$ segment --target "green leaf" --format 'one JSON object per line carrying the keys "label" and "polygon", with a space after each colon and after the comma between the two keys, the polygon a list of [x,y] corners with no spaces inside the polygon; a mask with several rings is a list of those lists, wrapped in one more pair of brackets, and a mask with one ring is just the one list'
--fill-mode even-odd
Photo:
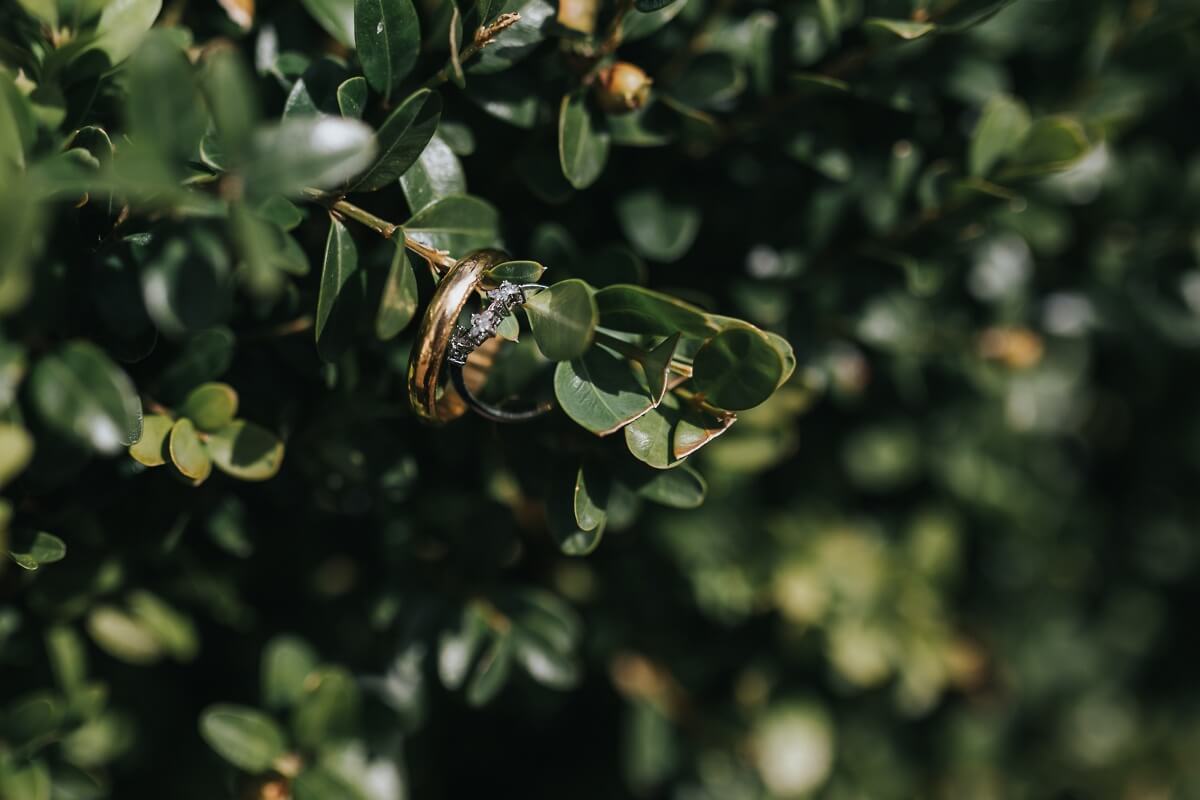
{"label": "green leaf", "polygon": [[639,460],[656,469],[666,469],[676,466],[684,459],[725,432],[737,419],[732,413],[717,416],[680,401],[674,394],[667,394],[658,406],[626,427],[624,431],[627,448]]}
{"label": "green leaf", "polygon": [[28,13],[48,26],[52,29],[57,28],[59,23],[58,18],[57,0],[17,0],[18,4]]}
{"label": "green leaf", "polygon": [[536,283],[545,271],[545,267],[535,261],[519,260],[503,262],[486,271],[484,275],[485,285],[496,286],[505,281],[518,284]]}
{"label": "green leaf", "polygon": [[377,337],[383,341],[394,337],[407,327],[415,316],[418,306],[418,288],[416,274],[408,257],[404,244],[397,242],[395,248],[375,320],[375,329]]}
{"label": "green leaf", "polygon": [[177,227],[163,228],[147,249],[141,273],[141,288],[146,311],[157,328],[165,334],[176,336],[209,328],[222,321],[227,316],[232,287],[230,277],[231,269],[225,245],[211,230],[194,225],[190,228]]}
{"label": "green leaf", "polygon": [[325,766],[319,765],[305,769],[291,784],[292,797],[296,800],[327,800],[332,797],[341,800],[368,800],[368,796],[346,777]]}
{"label": "green leaf", "polygon": [[728,53],[710,52],[701,55],[692,61],[686,73],[669,88],[670,96],[692,108],[711,109],[727,105],[745,90],[747,83],[746,73]]}
{"label": "green leaf", "polygon": [[9,554],[13,561],[24,569],[32,571],[39,569],[43,565],[60,561],[66,556],[66,545],[60,538],[51,534],[39,531],[35,535],[31,545],[26,552],[11,551]]}
{"label": "green leaf", "polygon": [[654,400],[647,389],[637,378],[628,362],[611,354],[603,347],[592,347],[580,358],[560,362],[554,376],[555,395],[561,407],[568,416],[583,427],[601,436],[611,434],[649,411],[654,406]]}
{"label": "green leaf", "polygon": [[132,57],[126,70],[128,99],[126,115],[133,142],[138,146],[150,150],[171,167],[180,168],[193,156],[206,125],[199,87],[191,64],[167,32],[159,30],[149,34]]}
{"label": "green leaf", "polygon": [[138,462],[148,467],[160,466],[166,463],[166,458],[164,454],[164,446],[174,422],[170,417],[159,414],[151,414],[144,417],[142,434],[138,441],[129,448],[130,455]]}
{"label": "green leaf", "polygon": [[656,11],[672,4],[675,0],[635,0],[635,8],[639,11],[646,13]]}
{"label": "green leaf", "polygon": [[261,667],[262,700],[269,708],[280,709],[292,706],[304,693],[305,681],[318,665],[317,656],[308,643],[296,637],[283,635],[272,638],[265,647]]}
{"label": "green leaf", "polygon": [[610,477],[606,471],[596,465],[586,462],[580,465],[576,475],[573,498],[573,508],[575,521],[581,531],[595,531],[606,523],[607,516],[606,510],[611,486]]}
{"label": "green leaf", "polygon": [[602,327],[633,333],[667,336],[677,333],[706,339],[720,331],[720,327],[703,310],[670,296],[633,285],[618,284],[598,290],[595,295]]}
{"label": "green leaf", "polygon": [[595,182],[603,171],[609,153],[611,138],[596,114],[588,105],[586,89],[580,88],[564,96],[560,107],[558,143],[561,167],[564,175],[574,188],[583,189]]}
{"label": "green leaf", "polygon": [[299,746],[314,750],[354,736],[357,730],[360,700],[359,691],[353,677],[343,669],[330,667],[314,672],[306,682],[306,693],[298,700],[294,708],[291,723],[296,742]]}
{"label": "green leaf", "polygon": [[1078,120],[1065,116],[1053,116],[1040,119],[1032,123],[1008,165],[1001,173],[1001,179],[1037,176],[1068,169],[1089,152],[1091,145],[1086,132]]}
{"label": "green leaf", "polygon": [[623,231],[637,252],[646,258],[669,263],[678,260],[690,249],[699,232],[701,223],[701,211],[689,203],[665,196],[659,189],[643,189],[623,195],[617,201],[616,212]]}
{"label": "green leaf", "polygon": [[169,402],[183,398],[190,389],[203,382],[213,380],[223,375],[232,363],[236,341],[231,331],[221,326],[194,335],[185,342],[179,355],[165,369],[159,381],[163,398]]}
{"label": "green leaf", "polygon": [[168,449],[171,461],[183,476],[187,478],[195,485],[203,483],[211,473],[213,462],[204,444],[199,438],[194,425],[190,419],[184,418],[176,421],[172,427],[168,439]]}
{"label": "green leaf", "polygon": [[284,443],[273,432],[249,422],[238,420],[212,435],[207,443],[208,451],[217,467],[231,476],[248,481],[263,481],[274,477],[281,467],[285,449]]}
{"label": "green leaf", "polygon": [[42,209],[38,203],[32,201],[22,182],[9,177],[4,177],[0,189],[0,218],[5,219],[5,235],[0,238],[0,316],[22,308],[28,299],[32,285],[31,262],[40,249],[42,234]]}
{"label": "green leaf", "polygon": [[496,696],[506,683],[511,672],[514,648],[511,636],[498,634],[484,653],[467,686],[465,695],[468,704],[475,707],[483,706]]}
{"label": "green leaf", "polygon": [[354,6],[354,34],[357,50],[365,75],[371,86],[386,99],[415,65],[421,47],[419,19],[411,0],[356,0]]}
{"label": "green leaf", "polygon": [[905,41],[912,41],[923,37],[937,30],[938,25],[928,22],[919,22],[908,20],[877,18],[864,19],[864,26],[876,30],[884,31]]}
{"label": "green leaf", "polygon": [[675,0],[654,11],[643,12],[638,14],[627,14],[622,21],[622,41],[630,42],[650,36],[666,25],[683,11],[687,5],[687,0]]}
{"label": "green leaf", "polygon": [[376,162],[376,144],[370,128],[357,120],[319,116],[293,118],[259,131],[254,138],[254,156],[246,168],[244,177],[247,190],[260,197],[272,194],[299,196],[305,188],[325,189],[334,187]]}
{"label": "green leaf", "polygon": [[472,196],[458,195],[441,199],[415,214],[403,226],[404,234],[427,246],[455,254],[464,254],[473,250],[494,245],[498,238],[499,217],[495,208],[483,200]]}
{"label": "green leaf", "polygon": [[707,486],[702,476],[688,465],[682,465],[676,469],[662,470],[652,470],[641,467],[636,469],[630,468],[621,474],[620,479],[644,499],[676,509],[693,509],[702,505],[707,491]]}
{"label": "green leaf", "polygon": [[223,383],[205,383],[190,392],[180,409],[182,415],[191,419],[197,428],[203,431],[210,432],[223,428],[232,422],[236,414],[238,406],[238,394],[232,387]]}
{"label": "green leaf", "polygon": [[458,690],[466,680],[488,638],[489,628],[485,618],[475,604],[465,605],[454,623],[443,629],[438,638],[437,668],[439,679],[447,689]]}
{"label": "green leaf", "polygon": [[731,328],[720,333],[705,343],[695,355],[693,363],[693,383],[709,402],[722,409],[743,410],[759,405],[771,396],[779,384],[785,369],[783,358],[768,339],[759,331],[749,328]]}
{"label": "green leaf", "polygon": [[417,213],[439,200],[449,196],[466,194],[465,173],[457,157],[445,142],[435,134],[430,140],[418,159],[400,178],[400,183],[412,212]]}
{"label": "green leaf", "polygon": [[35,366],[29,380],[32,403],[43,419],[54,428],[101,453],[113,454],[136,441],[141,435],[142,412],[140,399],[130,379],[104,353],[91,343],[76,341],[63,346],[54,354],[41,358]]}
{"label": "green leaf", "polygon": [[162,657],[162,645],[144,623],[111,606],[101,605],[94,608],[89,614],[86,625],[89,634],[99,647],[114,657],[129,664],[146,665],[154,663]]}
{"label": "green leaf", "polygon": [[275,761],[285,753],[287,745],[282,730],[272,718],[256,709],[232,704],[218,704],[207,707],[201,714],[199,724],[200,734],[212,749],[228,762],[249,773],[261,773],[270,769]]}
{"label": "green leaf", "polygon": [[598,319],[598,311],[593,291],[586,283],[575,278],[555,284],[550,288],[531,295],[523,306],[528,317],[534,338],[543,355],[551,361],[564,361],[579,357],[589,348],[593,340]]}
{"label": "green leaf", "polygon": [[153,634],[165,651],[180,661],[191,661],[199,650],[199,637],[191,620],[157,596],[147,591],[132,592],[129,598],[129,606],[133,616]]}
{"label": "green leaf", "polygon": [[971,137],[968,155],[968,170],[971,175],[981,177],[987,175],[997,163],[1014,152],[1021,143],[1031,124],[1029,112],[1022,101],[1009,95],[997,94],[985,105]]}
{"label": "green leaf", "polygon": [[26,165],[26,157],[34,142],[36,135],[36,125],[29,102],[16,86],[13,80],[7,72],[0,72],[0,175],[12,170],[23,170]]}
{"label": "green leaf", "polygon": [[671,372],[670,367],[682,333],[676,332],[657,345],[640,361],[650,392],[656,403],[661,402],[666,392]]}
{"label": "green leaf", "polygon": [[113,0],[104,7],[96,28],[96,39],[85,45],[75,57],[76,61],[85,53],[98,50],[107,56],[109,65],[120,64],[133,53],[152,26],[161,9],[161,0]]}
{"label": "green leaf", "polygon": [[317,350],[322,359],[329,361],[336,360],[352,341],[365,298],[365,273],[359,273],[357,248],[349,231],[339,219],[331,217],[325,252],[314,327]]}
{"label": "green leaf", "polygon": [[421,89],[411,95],[391,113],[375,135],[375,158],[349,185],[348,192],[366,192],[375,191],[394,182],[416,162],[436,132],[441,113],[442,103],[439,95],[427,89]]}
{"label": "green leaf", "polygon": [[[214,141],[219,143],[220,161],[228,167],[236,167],[244,164],[253,157],[251,150],[253,133],[261,116],[260,104],[257,99],[252,76],[235,49],[229,48],[217,48],[206,59],[200,77],[200,83],[215,127]],[[207,143],[210,137],[206,136],[203,143]]]}
{"label": "green leaf", "polygon": [[368,95],[368,87],[366,79],[360,76],[347,79],[337,87],[336,95],[339,111],[345,118],[361,119],[367,103]]}
{"label": "green leaf", "polygon": [[34,440],[24,428],[15,424],[0,422],[0,488],[2,488],[23,471],[32,457],[34,450]]}
{"label": "green leaf", "polygon": [[301,0],[302,4],[311,16],[327,33],[344,46],[351,49],[355,48],[355,0]]}

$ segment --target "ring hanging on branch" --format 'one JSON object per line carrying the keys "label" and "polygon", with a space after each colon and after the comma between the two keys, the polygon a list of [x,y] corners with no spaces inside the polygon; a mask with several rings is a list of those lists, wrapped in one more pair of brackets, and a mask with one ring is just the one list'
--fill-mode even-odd
{"label": "ring hanging on branch", "polygon": [[[479,399],[469,386],[463,370],[468,364],[486,371],[480,348],[494,337],[504,319],[527,301],[528,293],[546,288],[539,284],[515,284],[505,281],[497,288],[483,293],[488,305],[472,317],[469,327],[459,327],[457,323],[471,295],[481,287],[486,271],[507,259],[505,254],[496,250],[479,250],[458,261],[440,281],[423,318],[409,363],[408,389],[411,406],[424,421],[437,424],[451,421],[471,410],[488,419],[499,422],[521,422],[541,416],[554,406],[546,401],[521,410],[509,410],[490,405]],[[443,377],[444,373],[450,378],[448,384]]]}

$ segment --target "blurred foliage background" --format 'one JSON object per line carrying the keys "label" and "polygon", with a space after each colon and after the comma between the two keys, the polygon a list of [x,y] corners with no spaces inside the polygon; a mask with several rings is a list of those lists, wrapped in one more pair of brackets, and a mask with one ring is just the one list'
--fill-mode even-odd
{"label": "blurred foliage background", "polygon": [[[1200,695],[1190,675],[1189,610],[1196,597],[1197,349],[1200,345],[1200,165],[1191,113],[1200,99],[1200,7],[1192,0],[710,0],[302,1],[7,0],[0,16],[0,546],[0,796],[5,800],[100,798],[447,798],[484,794],[538,798],[1184,798],[1200,795]],[[436,430],[416,423],[402,391],[415,313],[431,289],[420,259],[321,207],[341,196],[301,191],[342,185],[372,162],[369,140],[404,148],[426,126],[408,164],[362,203],[374,216],[455,255],[488,242],[546,266],[547,282],[639,283],[791,342],[795,373],[696,454],[667,489],[647,480],[637,433],[601,440],[615,481],[599,527],[583,530],[577,461],[599,441],[563,417],[514,427],[467,419]],[[502,392],[523,384],[541,361],[524,338],[497,370]],[[129,458],[142,408],[144,438],[170,408],[187,419]],[[339,125],[321,147],[289,117]],[[365,268],[349,281],[329,271],[349,247]],[[410,114],[403,137],[384,135],[395,108]],[[699,319],[656,310],[664,331]],[[253,459],[233,455],[249,429]]]}

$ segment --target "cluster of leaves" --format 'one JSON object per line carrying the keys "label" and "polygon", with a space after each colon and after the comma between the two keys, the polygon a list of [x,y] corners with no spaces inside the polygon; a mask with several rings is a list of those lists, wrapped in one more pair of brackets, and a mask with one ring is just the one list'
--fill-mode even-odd
{"label": "cluster of leaves", "polygon": [[[1196,477],[1193,362],[1200,335],[1194,204],[1200,201],[1200,164],[1179,100],[1195,101],[1200,16],[1191,0],[749,0],[17,0],[0,6],[0,549],[0,797],[27,800],[148,796],[385,800],[471,795],[717,798],[809,797],[1188,796],[1200,788],[1187,743],[1196,735],[1185,610],[1200,553],[1190,535]],[[512,252],[483,282],[543,283],[465,376],[489,403],[554,398],[558,411],[528,425],[498,426],[472,417],[435,430],[419,425],[406,403],[406,369],[423,305],[456,259],[482,247]]]}

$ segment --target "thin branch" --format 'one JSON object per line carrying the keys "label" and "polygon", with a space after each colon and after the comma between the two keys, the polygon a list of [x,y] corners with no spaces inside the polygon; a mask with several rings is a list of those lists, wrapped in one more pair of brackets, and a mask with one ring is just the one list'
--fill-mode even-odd
{"label": "thin branch", "polygon": [[404,246],[426,260],[435,271],[441,274],[454,265],[455,261],[447,252],[432,248],[404,234],[402,226],[383,219],[341,198],[313,189],[306,189],[303,194],[311,200],[321,203],[334,212],[344,217],[352,219],[374,231],[384,238],[390,240],[399,235],[403,241]]}
{"label": "thin branch", "polygon": [[456,65],[461,70],[461,65],[468,61],[494,40],[502,32],[520,20],[520,14],[516,12],[509,12],[501,15],[487,25],[477,29],[471,42],[458,55],[457,59],[452,59],[440,70],[423,83],[420,88],[433,88],[440,85],[450,79],[456,73]]}

